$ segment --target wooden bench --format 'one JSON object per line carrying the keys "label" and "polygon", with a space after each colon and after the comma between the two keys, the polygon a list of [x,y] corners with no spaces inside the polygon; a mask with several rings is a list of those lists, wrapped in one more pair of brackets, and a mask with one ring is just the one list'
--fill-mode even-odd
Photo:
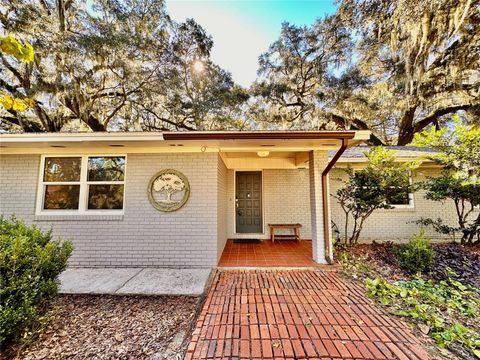
{"label": "wooden bench", "polygon": [[[269,228],[270,228],[271,240],[273,243],[275,240],[275,238],[279,238],[291,240],[300,240],[300,229],[302,225],[298,223],[296,224],[268,224]],[[291,235],[275,235],[275,230],[278,229],[289,229],[293,230],[293,234]]]}

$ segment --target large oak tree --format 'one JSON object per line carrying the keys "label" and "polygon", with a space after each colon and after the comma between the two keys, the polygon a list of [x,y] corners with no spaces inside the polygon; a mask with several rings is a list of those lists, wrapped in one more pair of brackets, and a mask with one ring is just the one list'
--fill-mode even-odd
{"label": "large oak tree", "polygon": [[282,127],[303,128],[328,128],[372,129],[376,142],[404,145],[412,141],[414,134],[433,124],[441,127],[455,113],[459,112],[467,120],[479,123],[480,107],[480,2],[471,0],[385,0],[342,0],[335,16],[318,19],[311,27],[296,27],[285,23],[280,37],[260,59],[260,78],[251,90],[257,100],[251,112],[254,118],[268,126],[272,123]]}
{"label": "large oak tree", "polygon": [[367,79],[357,88],[351,89],[350,93],[337,103],[340,114],[347,114],[347,120],[357,116],[366,120],[373,127],[392,132],[398,145],[404,145],[411,142],[415,133],[419,132],[431,124],[440,125],[443,116],[451,120],[452,114],[463,110],[473,120],[477,120],[480,107],[480,2],[470,0],[391,0],[385,1],[343,0],[337,14],[345,25],[354,31],[357,39],[355,53],[359,58],[356,66],[360,74]]}
{"label": "large oak tree", "polygon": [[[211,62],[209,57],[213,42],[203,29],[191,19],[182,24],[172,21],[166,12],[163,0],[130,0],[126,1],[102,0],[90,2],[62,0],[10,0],[0,6],[0,22],[6,32],[31,43],[36,51],[35,62],[25,64],[1,55],[0,68],[2,75],[0,86],[10,92],[33,99],[32,107],[24,112],[0,110],[0,128],[9,131],[45,131],[168,130],[179,129],[190,130],[237,127],[240,106],[248,97],[245,91],[234,85],[230,74]],[[202,71],[195,71],[194,64],[199,61],[203,63]]]}

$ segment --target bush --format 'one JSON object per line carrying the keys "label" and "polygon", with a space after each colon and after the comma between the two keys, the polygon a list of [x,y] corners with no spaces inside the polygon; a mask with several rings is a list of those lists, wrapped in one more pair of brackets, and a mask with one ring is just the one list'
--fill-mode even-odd
{"label": "bush", "polygon": [[413,239],[406,244],[401,245],[398,252],[398,259],[400,267],[405,271],[411,274],[422,272],[427,272],[431,269],[433,261],[435,255],[435,251],[431,247],[429,243],[430,239],[425,234],[423,228],[418,235],[415,235]]}
{"label": "bush", "polygon": [[8,219],[0,216],[0,348],[7,342],[14,341],[24,336],[28,330],[39,318],[50,300],[56,295],[58,290],[57,277],[66,268],[68,259],[72,251],[72,244],[68,241],[60,242],[52,240],[51,231],[43,232],[35,226],[28,226],[22,221],[14,218]]}

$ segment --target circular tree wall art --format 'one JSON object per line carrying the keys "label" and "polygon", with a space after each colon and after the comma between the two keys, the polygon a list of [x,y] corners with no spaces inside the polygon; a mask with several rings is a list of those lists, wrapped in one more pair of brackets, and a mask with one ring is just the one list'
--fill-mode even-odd
{"label": "circular tree wall art", "polygon": [[190,192],[190,186],[187,178],[179,171],[171,169],[164,169],[155,174],[150,181],[148,187],[148,196],[151,203],[157,210],[167,212],[175,211],[181,208],[188,200]]}

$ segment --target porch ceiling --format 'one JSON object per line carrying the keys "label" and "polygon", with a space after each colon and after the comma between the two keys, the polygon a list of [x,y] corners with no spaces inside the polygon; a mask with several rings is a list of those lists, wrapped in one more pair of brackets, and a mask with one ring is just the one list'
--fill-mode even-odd
{"label": "porch ceiling", "polygon": [[308,168],[308,151],[272,151],[265,149],[259,151],[268,151],[268,155],[264,157],[260,157],[257,152],[219,152],[225,164],[228,169],[241,169],[245,170],[254,169],[289,169]]}

